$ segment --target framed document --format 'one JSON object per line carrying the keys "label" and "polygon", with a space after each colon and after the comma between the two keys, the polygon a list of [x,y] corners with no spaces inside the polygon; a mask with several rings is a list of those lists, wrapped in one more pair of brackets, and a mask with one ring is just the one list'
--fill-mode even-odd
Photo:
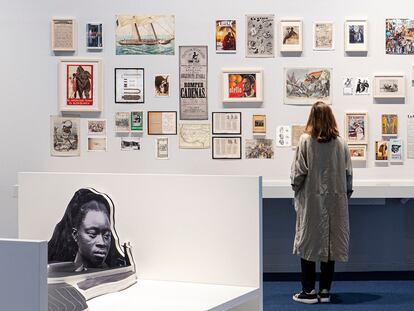
{"label": "framed document", "polygon": [[405,75],[391,75],[385,74],[387,75],[374,75],[374,89],[373,98],[405,98]]}
{"label": "framed document", "polygon": [[76,44],[77,40],[76,33],[76,20],[72,18],[53,18],[51,22],[51,47],[53,51],[76,51]]}
{"label": "framed document", "polygon": [[128,104],[140,104],[144,103],[144,68],[115,68],[115,103]]}
{"label": "framed document", "polygon": [[148,121],[148,135],[177,135],[177,111],[148,111],[147,119]]}
{"label": "framed document", "polygon": [[285,19],[280,21],[280,42],[279,44],[281,52],[302,52],[303,47],[302,46],[303,39],[302,24],[302,19]]}
{"label": "framed document", "polygon": [[212,150],[212,159],[241,159],[241,137],[213,137],[212,142],[213,147]]}
{"label": "framed document", "polygon": [[102,89],[103,80],[102,75],[102,60],[98,59],[78,58],[69,58],[65,59],[61,59],[59,65],[59,107],[61,112],[98,112],[102,111],[103,94]]}
{"label": "framed document", "polygon": [[212,112],[212,131],[213,135],[219,134],[222,135],[228,134],[235,135],[241,135],[241,112]]}
{"label": "framed document", "polygon": [[368,52],[368,25],[367,20],[363,19],[350,19],[345,21],[344,30],[344,36],[345,40],[344,44],[345,48],[345,52]]}

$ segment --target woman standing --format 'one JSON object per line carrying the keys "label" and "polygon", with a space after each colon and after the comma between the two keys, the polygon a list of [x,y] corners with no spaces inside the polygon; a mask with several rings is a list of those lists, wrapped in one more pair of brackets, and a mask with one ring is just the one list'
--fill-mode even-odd
{"label": "woman standing", "polygon": [[[293,253],[301,257],[301,265],[302,291],[293,296],[293,300],[305,303],[318,303],[318,297],[320,302],[330,302],[330,290],[333,277],[335,261],[348,261],[349,232],[348,199],[352,193],[352,168],[349,150],[347,144],[339,135],[336,122],[330,107],[322,102],[317,102],[312,107],[304,133],[300,138],[292,165],[291,176],[291,184],[295,194],[296,230]],[[318,296],[315,289],[316,273],[316,261],[320,261],[321,273]]]}

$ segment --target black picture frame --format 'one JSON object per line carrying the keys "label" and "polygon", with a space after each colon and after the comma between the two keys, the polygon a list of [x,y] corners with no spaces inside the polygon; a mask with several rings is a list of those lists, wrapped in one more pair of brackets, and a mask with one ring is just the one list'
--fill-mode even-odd
{"label": "black picture frame", "polygon": [[[238,136],[214,136],[216,137],[212,137],[212,159],[221,159],[225,160],[242,159],[242,137]],[[239,155],[236,157],[219,157],[215,156],[215,151],[214,147],[215,145],[214,143],[216,139],[235,139],[239,140],[239,147],[240,145],[239,151]]]}
{"label": "black picture frame", "polygon": [[[241,135],[242,133],[242,113],[240,112],[212,112],[212,134],[215,135]],[[215,115],[219,115],[217,114],[238,114],[239,116],[239,130],[238,132],[226,131],[222,131],[218,132],[214,125],[215,123]]]}
{"label": "black picture frame", "polygon": [[[114,100],[116,104],[144,104],[145,102],[145,69],[143,68],[135,68],[131,67],[127,68],[116,67],[118,68],[114,68]],[[142,99],[136,100],[128,100],[120,101],[117,97],[117,71],[122,71],[120,70],[126,71],[130,70],[139,72],[142,71]]]}
{"label": "black picture frame", "polygon": [[[177,111],[147,111],[147,134],[150,135],[177,135],[177,126],[178,128],[177,119]],[[152,114],[156,114],[157,113],[172,113],[174,114],[175,122],[174,121],[175,131],[172,133],[166,133],[161,131],[161,132],[150,131],[151,121],[150,115]]]}

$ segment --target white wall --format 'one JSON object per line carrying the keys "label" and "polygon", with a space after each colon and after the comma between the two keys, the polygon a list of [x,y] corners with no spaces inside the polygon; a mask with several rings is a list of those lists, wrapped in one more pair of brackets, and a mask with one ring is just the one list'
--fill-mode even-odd
{"label": "white wall", "polygon": [[[251,138],[251,115],[255,113],[268,114],[268,138],[274,138],[276,126],[282,124],[305,123],[310,107],[284,106],[282,102],[282,88],[283,68],[291,66],[325,66],[333,68],[333,108],[342,130],[344,111],[365,110],[369,112],[370,129],[370,141],[380,138],[380,114],[384,112],[398,112],[402,137],[406,137],[405,128],[406,114],[414,112],[411,102],[414,96],[410,78],[411,56],[386,56],[384,49],[384,26],[386,17],[410,17],[407,12],[413,12],[414,4],[411,0],[401,0],[398,5],[392,5],[387,1],[361,1],[357,0],[339,1],[262,1],[182,1],[178,0],[128,1],[67,1],[45,0],[41,1],[17,0],[12,2],[0,0],[0,37],[2,41],[0,60],[2,71],[0,82],[2,112],[0,118],[2,133],[0,193],[1,203],[0,236],[16,236],[16,203],[12,196],[12,185],[16,183],[16,172],[21,171],[71,171],[96,172],[175,173],[220,174],[261,174],[266,179],[288,179],[292,149],[276,149],[275,160],[244,160],[224,161],[211,159],[211,150],[179,150],[177,136],[170,136],[170,161],[158,161],[154,159],[154,137],[144,135],[143,150],[139,152],[120,152],[120,137],[115,137],[113,122],[114,112],[124,110],[178,110],[178,56],[124,56],[115,56],[115,14],[176,14],[176,53],[179,45],[209,45],[209,112],[223,110],[219,92],[219,72],[222,67],[237,66],[263,67],[264,71],[264,102],[261,108],[231,109],[243,112],[243,138]],[[104,61],[105,97],[103,117],[108,119],[108,153],[86,153],[86,121],[82,120],[82,148],[80,157],[70,158],[54,158],[49,156],[49,115],[58,113],[57,94],[57,67],[59,56],[53,55],[50,49],[50,21],[53,16],[72,16],[78,20],[78,49],[75,56],[101,57]],[[244,16],[251,13],[273,13],[279,21],[283,17],[302,17],[304,27],[304,51],[301,57],[283,57],[279,54],[273,59],[245,59],[244,54]],[[341,83],[345,76],[371,76],[379,72],[400,72],[407,75],[407,96],[405,105],[374,104],[372,96],[343,96]],[[146,78],[146,104],[126,106],[114,104],[113,67],[144,67]],[[367,57],[349,57],[344,54],[343,43],[343,24],[346,17],[366,17],[369,22],[369,52]],[[236,18],[238,23],[238,53],[234,55],[214,54],[214,22],[216,18]],[[373,142],[368,149],[370,160],[366,168],[355,169],[356,178],[364,179],[387,178],[410,178],[414,165],[412,160],[406,162],[404,166],[374,167],[373,156]],[[336,28],[336,50],[327,52],[312,51],[312,22],[317,20],[334,20]],[[90,21],[103,21],[105,34],[105,49],[99,53],[87,53],[85,46],[85,24]],[[154,73],[172,73],[172,95],[167,99],[155,99],[150,88]]]}

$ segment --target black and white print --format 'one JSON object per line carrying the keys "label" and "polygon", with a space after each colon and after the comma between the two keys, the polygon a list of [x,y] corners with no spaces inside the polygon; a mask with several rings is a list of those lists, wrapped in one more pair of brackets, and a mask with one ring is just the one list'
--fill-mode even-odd
{"label": "black and white print", "polygon": [[247,27],[246,32],[246,57],[274,57],[274,15],[246,15],[246,23]]}

